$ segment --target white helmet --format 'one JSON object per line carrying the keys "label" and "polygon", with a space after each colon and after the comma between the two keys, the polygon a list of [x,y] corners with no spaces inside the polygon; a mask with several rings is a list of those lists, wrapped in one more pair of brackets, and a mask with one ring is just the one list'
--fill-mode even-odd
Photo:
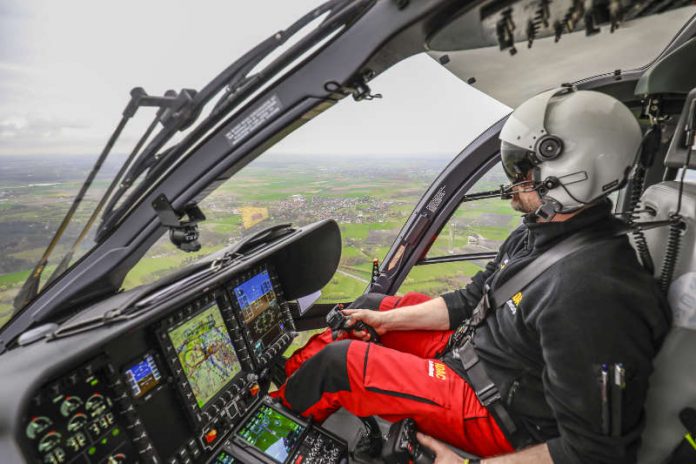
{"label": "white helmet", "polygon": [[533,168],[533,185],[541,197],[542,205],[535,214],[548,219],[557,213],[569,213],[601,199],[610,193],[624,186],[641,144],[641,130],[636,118],[626,106],[611,96],[596,91],[580,91],[568,86],[544,92],[522,103],[509,117],[500,134],[502,163],[506,173],[513,182],[520,182],[529,170]]}

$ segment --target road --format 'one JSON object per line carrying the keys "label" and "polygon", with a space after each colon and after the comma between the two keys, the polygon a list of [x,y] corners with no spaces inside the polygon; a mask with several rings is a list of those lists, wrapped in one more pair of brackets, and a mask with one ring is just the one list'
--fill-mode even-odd
{"label": "road", "polygon": [[367,284],[371,283],[366,279],[362,277],[347,272],[337,268],[337,272],[354,279],[366,284]]}

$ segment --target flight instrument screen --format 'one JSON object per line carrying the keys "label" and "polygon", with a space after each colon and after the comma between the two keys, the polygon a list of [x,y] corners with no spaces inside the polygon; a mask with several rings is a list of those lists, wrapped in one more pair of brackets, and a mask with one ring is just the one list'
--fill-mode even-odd
{"label": "flight instrument screen", "polygon": [[261,406],[237,432],[237,436],[269,457],[280,463],[284,462],[295,447],[305,428],[302,424],[266,405]]}
{"label": "flight instrument screen", "polygon": [[170,340],[176,352],[183,371],[190,385],[199,407],[202,408],[224,388],[241,370],[241,366],[235,353],[228,330],[217,305],[213,305],[194,315],[189,319],[167,331]]}
{"label": "flight instrument screen", "polygon": [[282,312],[273,287],[268,270],[263,270],[234,288],[234,293],[240,308],[243,321],[251,337],[250,343],[257,355],[262,353],[278,336],[283,328]]}
{"label": "flight instrument screen", "polygon": [[143,358],[126,369],[125,375],[133,395],[136,399],[142,397],[159,384],[161,376],[154,359],[151,354],[147,354]]}

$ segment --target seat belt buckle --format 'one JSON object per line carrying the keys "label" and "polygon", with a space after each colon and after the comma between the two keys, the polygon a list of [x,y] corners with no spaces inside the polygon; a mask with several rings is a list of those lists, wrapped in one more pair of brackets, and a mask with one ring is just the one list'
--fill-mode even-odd
{"label": "seat belt buckle", "polygon": [[499,391],[495,385],[491,382],[484,386],[480,389],[475,392],[477,397],[484,407],[488,408],[492,404],[502,399]]}
{"label": "seat belt buckle", "polygon": [[471,343],[471,337],[467,337],[464,341],[459,348],[454,349],[454,354],[455,358],[459,360],[462,365],[464,370],[468,372],[471,368],[479,362],[479,359],[475,352]]}

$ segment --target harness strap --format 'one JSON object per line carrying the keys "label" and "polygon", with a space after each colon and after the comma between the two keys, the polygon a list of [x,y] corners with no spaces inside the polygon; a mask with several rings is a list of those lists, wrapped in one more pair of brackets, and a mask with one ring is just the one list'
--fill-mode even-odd
{"label": "harness strap", "polygon": [[[492,414],[511,443],[516,446],[517,438],[524,440],[510,415],[503,405],[501,395],[497,387],[488,375],[475,350],[473,343],[475,329],[501,304],[509,300],[518,292],[525,288],[540,275],[561,260],[605,238],[605,233],[601,236],[596,233],[583,231],[563,240],[540,255],[492,292],[487,283],[484,287],[483,296],[469,319],[457,329],[448,342],[446,351],[452,350],[454,357],[460,361],[469,382],[479,400]],[[611,237],[619,236],[626,233],[627,229],[618,229]]]}
{"label": "harness strap", "polygon": [[[587,230],[583,230],[559,242],[544,252],[498,287],[488,296],[489,289],[483,294],[487,297],[488,309],[497,308],[501,304],[509,300],[518,292],[525,288],[540,275],[564,258],[576,253],[591,245],[596,245],[598,241],[608,238],[605,232],[600,234]],[[628,233],[628,228],[619,228],[609,238],[613,238]]]}
{"label": "harness strap", "polygon": [[454,357],[459,359],[466,374],[469,383],[479,400],[491,413],[495,418],[506,436],[511,443],[515,445],[513,438],[518,430],[510,415],[502,404],[500,392],[483,367],[478,356],[475,351],[472,343],[468,340],[464,345],[454,351]]}

